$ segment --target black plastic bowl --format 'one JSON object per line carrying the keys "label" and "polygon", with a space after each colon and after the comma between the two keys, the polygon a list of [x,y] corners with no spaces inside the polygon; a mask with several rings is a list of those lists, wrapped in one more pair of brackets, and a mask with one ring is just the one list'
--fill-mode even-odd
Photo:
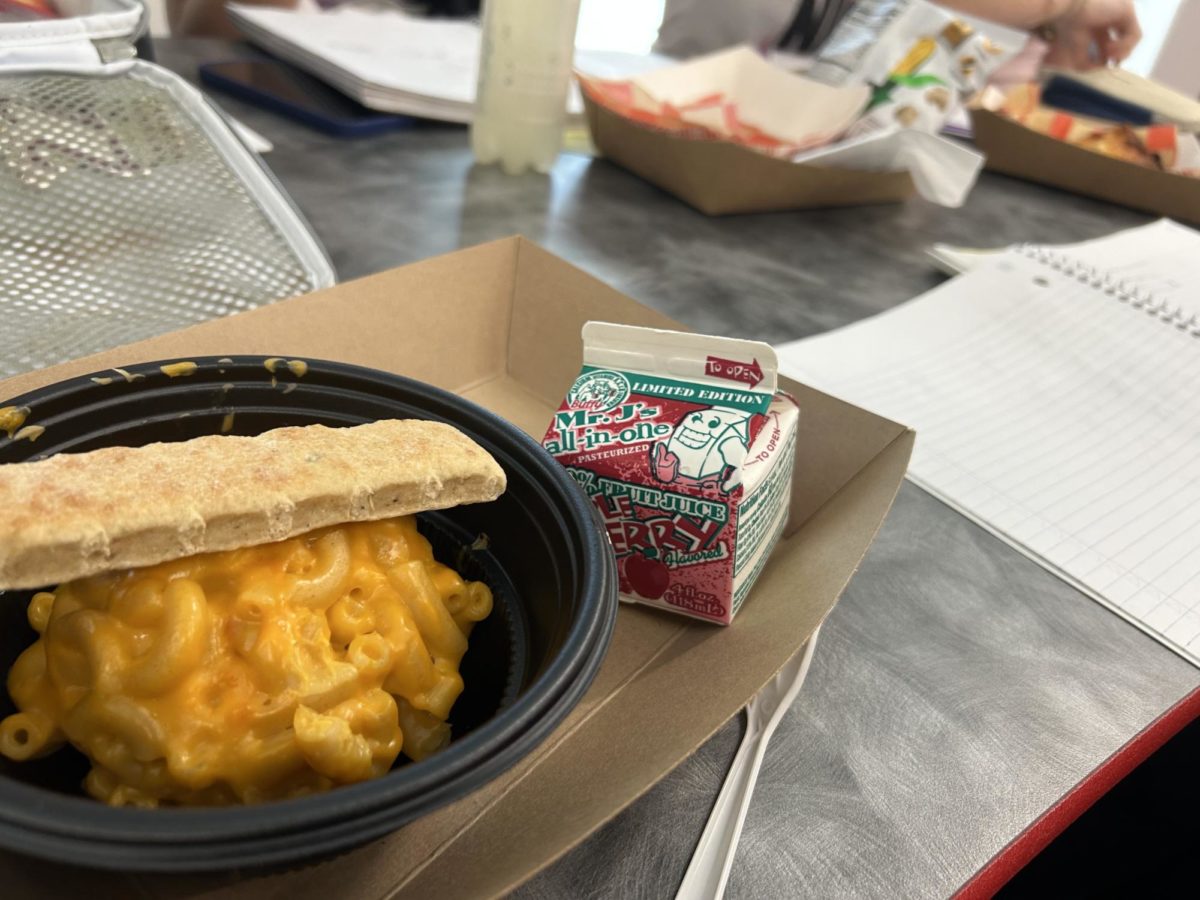
{"label": "black plastic bowl", "polygon": [[[595,675],[610,640],[617,609],[616,572],[611,549],[588,503],[562,468],[538,444],[508,422],[455,395],[409,379],[365,368],[311,359],[289,368],[284,357],[194,358],[194,372],[169,377],[156,362],[69,380],[1,403],[30,408],[25,424],[45,428],[35,441],[0,437],[0,462],[16,462],[110,446],[181,440],[222,431],[249,435],[288,424],[354,425],[379,419],[412,417],[450,422],[471,436],[495,456],[508,474],[508,491],[496,502],[456,508],[421,518],[440,559],[490,583],[496,594],[496,612],[473,631],[463,670],[467,688],[450,715],[455,734],[448,749],[422,762],[402,764],[382,778],[309,797],[254,806],[195,809],[110,808],[83,795],[79,784],[88,767],[83,756],[68,747],[34,763],[14,763],[0,758],[0,846],[56,861],[117,870],[179,872],[282,865],[319,857],[367,842],[474,790],[509,768],[543,740],[577,702]],[[0,675],[35,637],[24,618],[29,592],[0,593]],[[0,690],[0,718],[14,711],[6,691]],[[490,538],[489,550],[471,550],[469,545],[482,533]]]}

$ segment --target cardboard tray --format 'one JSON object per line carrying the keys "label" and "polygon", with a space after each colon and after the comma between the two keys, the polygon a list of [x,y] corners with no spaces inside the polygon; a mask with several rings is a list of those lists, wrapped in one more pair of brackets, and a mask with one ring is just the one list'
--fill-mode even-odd
{"label": "cardboard tray", "polygon": [[[730,719],[804,644],[831,609],[873,540],[903,479],[914,441],[913,431],[784,378],[780,386],[796,395],[802,409],[790,526],[733,626],[721,628],[645,607],[622,606],[610,651],[589,693],[559,729],[519,765],[483,789],[375,843],[289,872],[216,876],[124,876],[78,871],[0,852],[0,884],[14,897],[286,898],[296,900],[494,896],[509,890],[561,855],[643,793]],[[581,363],[580,327],[589,318],[658,327],[680,327],[521,238],[508,238],[1,382],[0,398],[113,365],[192,355],[255,354],[333,359],[398,372],[456,391],[506,417],[539,438]]]}
{"label": "cardboard tray", "polygon": [[972,108],[971,113],[976,146],[986,154],[986,168],[1003,173],[1174,219],[1200,223],[1200,178],[1153,170],[1070,144],[1040,133],[986,109]]}
{"label": "cardboard tray", "polygon": [[915,192],[908,172],[870,172],[787,162],[731,142],[689,139],[641,125],[614,113],[584,95],[584,106],[593,142],[602,155],[703,212],[716,215],[873,204],[904,201]]}

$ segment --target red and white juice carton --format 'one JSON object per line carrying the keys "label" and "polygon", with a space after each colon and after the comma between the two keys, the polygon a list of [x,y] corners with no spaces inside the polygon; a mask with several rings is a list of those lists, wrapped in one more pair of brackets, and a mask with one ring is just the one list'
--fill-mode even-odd
{"label": "red and white juice carton", "polygon": [[593,322],[583,326],[584,364],[542,441],[587,493],[600,512],[617,555],[621,597],[725,625],[731,622],[781,535],[788,516],[799,411],[793,398],[777,391],[777,363],[774,351],[766,343]]}

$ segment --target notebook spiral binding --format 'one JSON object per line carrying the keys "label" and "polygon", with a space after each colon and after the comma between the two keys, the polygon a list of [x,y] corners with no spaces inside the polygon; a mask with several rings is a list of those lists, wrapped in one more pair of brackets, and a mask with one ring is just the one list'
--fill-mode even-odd
{"label": "notebook spiral binding", "polygon": [[1172,307],[1170,303],[1158,299],[1150,291],[1121,279],[1117,279],[1093,266],[1082,263],[1050,248],[1033,244],[1021,244],[1016,247],[1017,251],[1032,259],[1082,283],[1088,284],[1123,303],[1195,337],[1200,338],[1200,315],[1189,313],[1181,306]]}

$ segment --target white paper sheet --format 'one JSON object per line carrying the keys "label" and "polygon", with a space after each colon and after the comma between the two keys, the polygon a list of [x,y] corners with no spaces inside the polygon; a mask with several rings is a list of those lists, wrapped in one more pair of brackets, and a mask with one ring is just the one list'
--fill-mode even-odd
{"label": "white paper sheet", "polygon": [[948,207],[961,207],[975,182],[984,161],[983,155],[955,141],[915,130],[894,130],[876,132],[857,138],[828,145],[797,155],[793,161],[833,167],[872,171],[908,171],[919,194],[927,200]]}
{"label": "white paper sheet", "polygon": [[1172,223],[1161,223],[1114,239],[1071,248],[1072,253],[1011,250],[903,306],[845,329],[779,347],[782,371],[916,428],[918,435],[909,477],[1200,666],[1200,351],[1200,266],[1200,235]]}

